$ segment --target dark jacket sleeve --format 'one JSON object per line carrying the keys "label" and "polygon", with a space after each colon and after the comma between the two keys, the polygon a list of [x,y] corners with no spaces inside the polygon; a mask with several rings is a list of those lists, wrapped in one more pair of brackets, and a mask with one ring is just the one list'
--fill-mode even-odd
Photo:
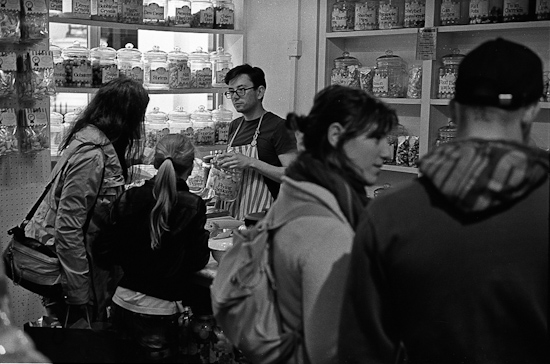
{"label": "dark jacket sleeve", "polygon": [[187,261],[189,271],[198,271],[204,268],[208,262],[210,257],[210,251],[208,244],[209,232],[204,227],[206,223],[206,206],[203,200],[199,199],[197,202],[197,213],[190,224],[191,234],[196,238],[189,240],[193,242],[187,246],[187,255],[189,258]]}
{"label": "dark jacket sleeve", "polygon": [[395,340],[395,324],[389,308],[391,304],[388,299],[386,279],[380,263],[380,256],[376,252],[377,241],[375,229],[368,214],[363,214],[363,218],[356,233],[352,250],[350,268],[345,290],[340,322],[339,349],[340,363],[346,364],[351,363],[394,363],[398,348],[398,340]]}
{"label": "dark jacket sleeve", "polygon": [[101,214],[97,214],[94,217],[94,223],[98,228],[99,232],[97,236],[94,240],[91,246],[93,259],[96,265],[103,269],[107,269],[119,263],[120,255],[120,244],[122,240],[120,236],[121,231],[118,227],[117,221],[121,211],[121,205],[123,207],[128,194],[125,192],[110,204],[112,205]]}

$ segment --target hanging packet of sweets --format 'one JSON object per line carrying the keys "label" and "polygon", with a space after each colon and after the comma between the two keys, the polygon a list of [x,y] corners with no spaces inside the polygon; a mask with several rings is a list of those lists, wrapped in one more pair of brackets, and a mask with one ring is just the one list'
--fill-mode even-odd
{"label": "hanging packet of sweets", "polygon": [[23,109],[21,113],[22,119],[20,123],[22,125],[21,140],[21,151],[25,153],[39,152],[50,147],[49,139],[48,118],[47,108],[26,108],[28,109]]}
{"label": "hanging packet of sweets", "polygon": [[37,100],[43,99],[56,94],[53,58],[52,51],[43,51],[32,51],[18,60],[19,72],[17,77],[18,93],[19,97],[22,101]]}
{"label": "hanging packet of sweets", "polygon": [[17,69],[17,57],[15,52],[0,52],[0,98],[12,98],[16,97],[16,93],[15,84]]}
{"label": "hanging packet of sweets", "polygon": [[3,0],[0,9],[0,42],[7,43],[16,43],[20,41],[21,37],[20,23],[21,15],[21,6],[19,0]]}
{"label": "hanging packet of sweets", "polygon": [[21,36],[22,40],[41,40],[49,38],[48,23],[48,8],[46,5],[46,0],[25,0],[22,5],[23,15],[21,26]]}
{"label": "hanging packet of sweets", "polygon": [[398,136],[397,140],[396,161],[396,165],[407,166],[408,166],[408,160],[409,140],[409,136],[401,135],[402,136]]}
{"label": "hanging packet of sweets", "polygon": [[409,139],[408,160],[408,166],[411,167],[418,167],[419,147],[419,137],[417,136],[410,136]]}
{"label": "hanging packet of sweets", "polygon": [[19,152],[18,130],[16,113],[13,108],[0,108],[0,156]]}

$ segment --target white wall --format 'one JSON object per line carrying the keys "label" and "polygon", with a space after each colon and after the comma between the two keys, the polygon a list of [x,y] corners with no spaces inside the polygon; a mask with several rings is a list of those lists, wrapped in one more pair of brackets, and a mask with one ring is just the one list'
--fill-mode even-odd
{"label": "white wall", "polygon": [[[245,0],[246,11],[245,15],[246,49],[245,53],[249,64],[262,68],[266,74],[267,89],[264,105],[266,109],[275,113],[284,118],[289,111],[295,111],[302,114],[307,113],[311,107],[313,98],[316,90],[318,26],[318,1],[314,0]],[[288,55],[287,49],[288,41],[302,40],[302,56],[293,61]]]}

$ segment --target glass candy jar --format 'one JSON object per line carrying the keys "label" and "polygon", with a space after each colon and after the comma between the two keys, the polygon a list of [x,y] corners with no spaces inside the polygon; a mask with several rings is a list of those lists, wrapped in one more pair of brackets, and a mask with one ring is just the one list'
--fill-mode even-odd
{"label": "glass candy jar", "polygon": [[168,21],[170,26],[183,27],[190,27],[191,25],[192,14],[191,11],[191,0],[168,0]]}
{"label": "glass candy jar", "polygon": [[173,51],[169,52],[167,56],[168,62],[169,84],[169,89],[181,89],[190,87],[191,75],[191,71],[189,65],[188,58],[188,54],[181,51],[179,47],[175,47]]}
{"label": "glass candy jar", "polygon": [[232,0],[213,0],[214,12],[214,18],[213,29],[234,29],[234,5]]}
{"label": "glass candy jar", "polygon": [[453,140],[456,136],[457,130],[456,124],[451,120],[449,120],[447,125],[439,128],[438,131],[438,135],[435,144],[436,147],[440,145],[448,142]]}
{"label": "glass candy jar", "polygon": [[458,75],[458,68],[460,63],[465,56],[459,53],[459,49],[453,49],[453,53],[442,57],[443,66],[439,68],[438,87],[438,91],[437,98],[444,99],[450,99],[454,97],[456,79]]}
{"label": "glass candy jar", "polygon": [[65,129],[67,129],[71,127],[82,111],[83,110],[81,107],[77,107],[79,108],[75,108],[72,112],[67,112],[64,116],[64,122],[63,124]]}
{"label": "glass candy jar", "polygon": [[393,165],[396,164],[396,155],[398,140],[398,136],[403,136],[407,134],[407,132],[405,128],[402,124],[398,124],[395,128],[388,133],[386,138],[389,146],[389,154],[388,158],[384,160],[384,164],[389,164]]}
{"label": "glass candy jar", "polygon": [[468,24],[469,20],[469,0],[442,0],[440,8],[440,26],[453,25],[461,25]]}
{"label": "glass candy jar", "polygon": [[190,53],[189,58],[191,74],[191,87],[196,88],[212,88],[212,66],[210,61],[210,57],[209,53],[203,51],[202,47],[198,47],[196,51]]}
{"label": "glass candy jar", "polygon": [[470,0],[469,7],[469,24],[476,24],[495,23],[502,22],[503,0]]}
{"label": "glass candy jar", "polygon": [[197,110],[191,113],[191,121],[193,126],[194,136],[194,145],[214,145],[215,139],[215,133],[214,124],[212,120],[211,112],[206,109],[203,105],[200,105]]}
{"label": "glass candy jar", "polygon": [[353,31],[355,26],[355,5],[354,1],[346,0],[337,0],[334,4],[332,8],[331,17],[331,29],[333,32],[340,31]]}
{"label": "glass candy jar", "polygon": [[360,0],[355,3],[355,20],[354,30],[360,31],[361,30],[374,30],[378,29],[378,18],[379,0]]}
{"label": "glass candy jar", "polygon": [[167,0],[143,0],[143,23],[151,25],[165,25],[167,21],[168,17],[168,11]]}
{"label": "glass candy jar", "polygon": [[386,54],[377,58],[377,64],[373,80],[373,94],[378,97],[397,98],[405,97],[406,93],[406,88],[408,75],[406,62],[400,56],[393,55],[392,51],[388,50]]}
{"label": "glass candy jar", "polygon": [[170,133],[167,115],[163,112],[157,107],[154,107],[152,111],[146,114],[145,119],[145,147],[148,148],[154,149],[159,140],[164,136]]}
{"label": "glass candy jar", "polygon": [[536,0],[535,7],[535,15],[534,19],[537,20],[550,20],[550,0]]}
{"label": "glass candy jar", "polygon": [[237,198],[242,180],[242,170],[234,168],[230,169],[226,169],[219,166],[218,161],[218,157],[216,154],[211,161],[211,166],[205,189],[208,191],[208,195],[211,195],[222,201],[231,202]]}
{"label": "glass candy jar", "polygon": [[92,67],[90,57],[90,52],[86,47],[82,47],[78,41],[75,41],[72,46],[67,47],[62,50],[62,54],[65,71],[65,86],[70,87],[91,87],[93,82]]}
{"label": "glass candy jar", "polygon": [[212,87],[226,87],[224,80],[226,75],[233,66],[231,60],[231,54],[224,52],[223,47],[218,47],[217,51],[212,53],[210,56],[210,59],[212,63],[213,74]]}
{"label": "glass candy jar", "polygon": [[227,144],[228,142],[229,127],[231,122],[233,119],[233,113],[229,110],[225,109],[223,105],[219,105],[218,109],[212,111],[212,121],[214,122],[215,134],[215,144]]}
{"label": "glass candy jar", "polygon": [[91,16],[92,20],[104,21],[113,22],[117,22],[119,14],[119,0],[95,0],[91,2]]}
{"label": "glass candy jar", "polygon": [[66,84],[66,77],[65,66],[63,60],[62,54],[62,50],[59,46],[51,44],[50,47],[50,51],[52,52],[54,68],[54,73],[55,83],[56,87],[64,87]]}
{"label": "glass candy jar", "polygon": [[124,75],[142,84],[144,79],[144,68],[142,58],[142,52],[135,48],[132,43],[127,43],[124,48],[119,49],[117,52],[117,64],[120,75]]}
{"label": "glass candy jar", "polygon": [[182,106],[178,106],[172,111],[168,113],[168,120],[170,132],[178,134],[179,133],[186,135],[193,142],[194,134],[193,127],[191,122],[190,115]]}
{"label": "glass candy jar", "polygon": [[209,0],[191,0],[191,8],[192,14],[191,27],[196,28],[207,28],[212,29],[214,24],[214,10],[212,2]]}
{"label": "glass candy jar", "polygon": [[357,58],[353,57],[347,52],[343,52],[343,56],[334,59],[334,67],[331,72],[331,85],[340,85],[360,88],[360,73],[359,69],[361,65]]}
{"label": "glass candy jar", "polygon": [[143,13],[144,8],[142,0],[119,0],[119,8],[121,12],[120,17],[121,23],[137,24],[141,24],[144,18]]}
{"label": "glass candy jar", "polygon": [[527,0],[503,0],[503,22],[516,22],[527,21],[531,20],[533,14],[531,14],[530,3],[533,3],[535,1]]}
{"label": "glass candy jar", "polygon": [[425,16],[426,0],[405,0],[404,27],[407,28],[420,28],[425,26]]}
{"label": "glass candy jar", "polygon": [[194,158],[193,168],[187,180],[187,184],[191,193],[200,194],[204,191],[206,185],[207,171],[206,167],[204,166],[204,162],[199,158]]}
{"label": "glass candy jar", "polygon": [[53,155],[57,153],[59,145],[60,145],[63,139],[64,130],[63,125],[63,115],[59,113],[55,112],[50,112],[50,144],[51,154]]}
{"label": "glass candy jar", "polygon": [[159,46],[154,46],[152,50],[147,51],[144,55],[144,86],[153,90],[165,90],[169,89],[169,75],[168,68],[167,53],[159,49]]}
{"label": "glass candy jar", "polygon": [[380,0],[379,4],[378,17],[378,25],[379,29],[390,29],[403,28],[404,21],[404,17],[405,5],[404,0]]}
{"label": "glass candy jar", "polygon": [[93,48],[90,53],[91,53],[93,80],[92,85],[95,87],[99,87],[119,77],[119,74],[116,59],[117,54],[116,50],[104,44],[99,47]]}

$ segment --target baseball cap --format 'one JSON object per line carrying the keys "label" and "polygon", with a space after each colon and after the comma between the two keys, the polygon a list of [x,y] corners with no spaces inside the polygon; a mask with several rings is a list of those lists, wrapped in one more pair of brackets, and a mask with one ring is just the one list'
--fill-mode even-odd
{"label": "baseball cap", "polygon": [[455,86],[455,100],[461,104],[483,106],[494,106],[505,109],[516,109],[538,101],[543,92],[543,80],[542,63],[540,57],[527,47],[501,38],[486,42],[469,52],[459,65],[458,74]]}

